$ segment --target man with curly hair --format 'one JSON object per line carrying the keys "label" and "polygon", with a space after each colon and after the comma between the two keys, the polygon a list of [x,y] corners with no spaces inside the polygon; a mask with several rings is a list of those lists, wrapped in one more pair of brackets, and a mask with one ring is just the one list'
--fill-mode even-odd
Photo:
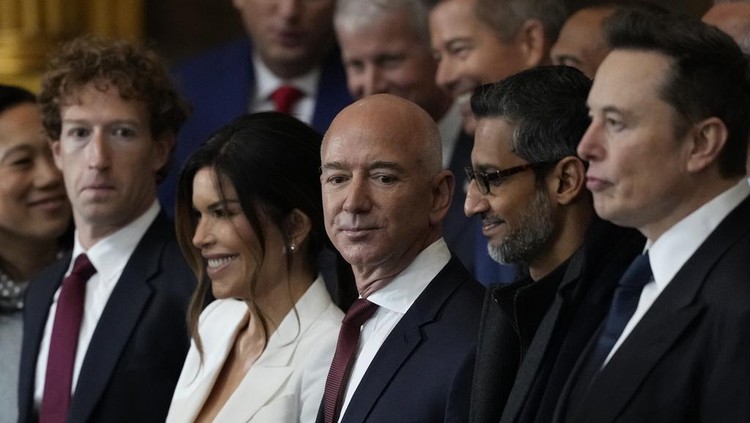
{"label": "man with curly hair", "polygon": [[62,171],[67,193],[72,205],[75,225],[74,249],[31,282],[27,295],[19,386],[19,422],[113,422],[118,421],[163,422],[189,345],[189,339],[184,318],[195,281],[178,248],[171,223],[156,200],[156,187],[168,163],[178,130],[186,116],[185,105],[176,92],[164,63],[155,52],[129,43],[80,38],[63,47],[51,61],[43,80],[39,100],[56,167]]}

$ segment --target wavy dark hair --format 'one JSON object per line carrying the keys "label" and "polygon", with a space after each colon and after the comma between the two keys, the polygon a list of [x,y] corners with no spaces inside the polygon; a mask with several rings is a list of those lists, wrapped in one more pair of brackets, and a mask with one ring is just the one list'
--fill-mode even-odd
{"label": "wavy dark hair", "polygon": [[[276,226],[282,234],[285,220],[296,208],[310,219],[311,229],[307,242],[305,262],[312,274],[318,273],[317,259],[324,247],[331,246],[324,228],[321,188],[319,179],[321,135],[305,124],[290,116],[274,112],[263,112],[241,116],[214,134],[188,158],[181,171],[178,181],[175,215],[178,242],[197,278],[198,284],[189,308],[188,325],[198,347],[202,351],[198,329],[198,319],[210,296],[211,283],[205,274],[204,263],[199,251],[192,243],[197,221],[192,202],[194,177],[200,169],[211,168],[217,176],[216,182],[220,195],[224,195],[223,179],[234,187],[242,210],[262,246],[257,262],[262,263],[266,253],[264,247],[267,233],[264,229],[268,224]],[[266,318],[252,301],[257,283],[257,273],[249,280],[250,304],[259,317],[267,340],[268,328]],[[338,283],[353,285],[350,268],[339,265]],[[287,266],[291,268],[293,254],[286,254]],[[337,256],[337,263],[343,263],[343,258]],[[349,275],[341,273],[348,268]]]}

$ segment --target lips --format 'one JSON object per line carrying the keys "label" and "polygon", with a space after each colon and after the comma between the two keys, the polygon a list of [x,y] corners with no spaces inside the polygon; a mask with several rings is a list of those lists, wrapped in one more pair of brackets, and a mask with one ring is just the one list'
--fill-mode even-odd
{"label": "lips", "polygon": [[485,216],[482,221],[482,231],[485,236],[489,236],[490,233],[500,226],[506,222],[502,219],[495,216]]}
{"label": "lips", "polygon": [[611,183],[602,179],[592,176],[587,175],[586,180],[586,186],[590,191],[594,193],[599,192],[604,190],[612,185]]}
{"label": "lips", "polygon": [[235,254],[233,255],[221,255],[203,256],[207,263],[206,268],[208,276],[212,278],[218,274],[232,262],[240,256]]}

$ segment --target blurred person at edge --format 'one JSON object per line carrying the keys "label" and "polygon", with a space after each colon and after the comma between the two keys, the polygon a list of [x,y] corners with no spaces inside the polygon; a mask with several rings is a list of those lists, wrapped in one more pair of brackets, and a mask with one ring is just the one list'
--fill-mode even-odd
{"label": "blurred person at edge", "polygon": [[15,422],[17,418],[17,392],[18,364],[20,360],[22,335],[22,311],[24,304],[24,295],[29,282],[36,274],[60,256],[63,250],[70,249],[72,224],[71,213],[60,171],[55,167],[34,94],[20,87],[0,85],[0,379],[4,381],[0,386],[0,421]]}

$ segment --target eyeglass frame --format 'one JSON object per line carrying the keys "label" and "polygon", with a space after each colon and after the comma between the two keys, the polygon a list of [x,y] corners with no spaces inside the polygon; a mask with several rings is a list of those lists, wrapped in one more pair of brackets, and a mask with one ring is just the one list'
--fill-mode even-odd
{"label": "eyeglass frame", "polygon": [[481,195],[488,195],[491,190],[490,182],[499,181],[498,186],[502,184],[513,175],[529,170],[534,170],[546,166],[556,164],[558,161],[543,161],[530,163],[490,172],[486,172],[474,170],[472,166],[467,166],[464,168],[469,184],[474,179]]}

